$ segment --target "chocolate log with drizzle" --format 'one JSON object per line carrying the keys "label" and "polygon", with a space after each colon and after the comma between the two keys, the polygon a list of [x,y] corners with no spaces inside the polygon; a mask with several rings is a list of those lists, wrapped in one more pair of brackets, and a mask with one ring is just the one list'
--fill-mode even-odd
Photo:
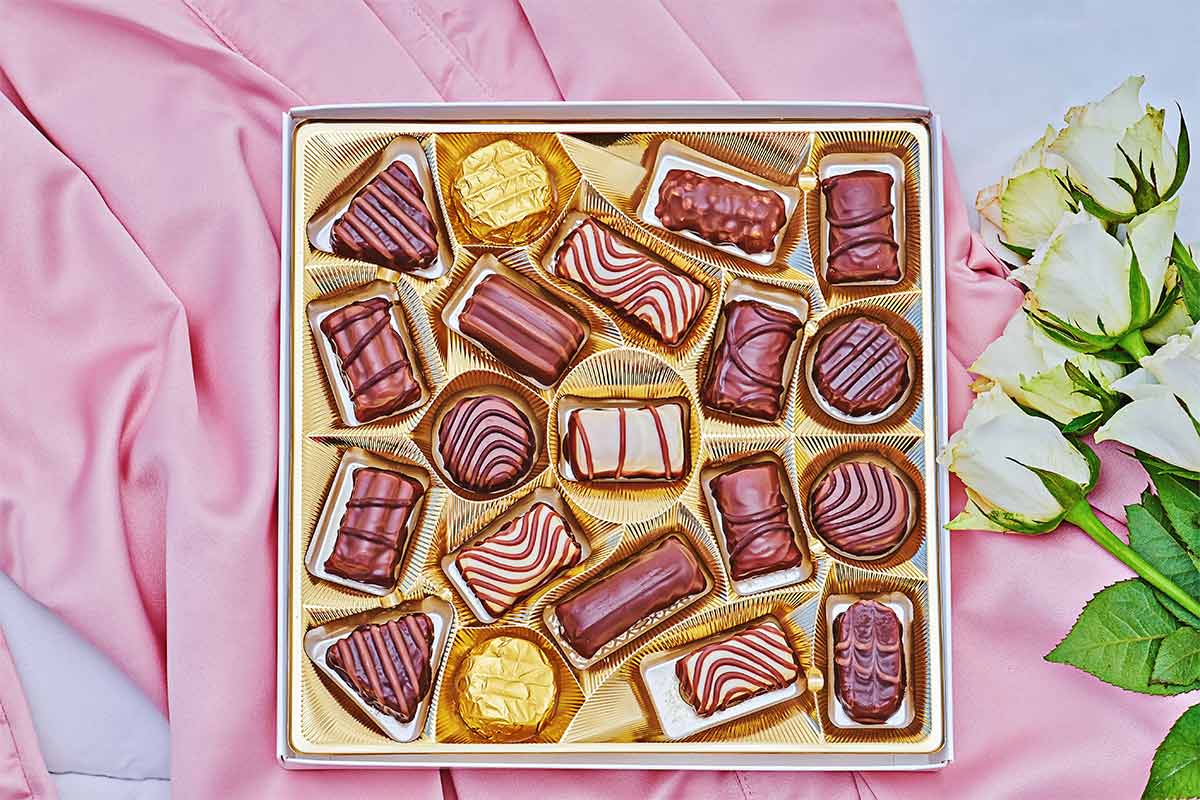
{"label": "chocolate log with drizzle", "polygon": [[899,280],[902,275],[898,260],[899,245],[894,235],[893,216],[895,209],[891,201],[893,178],[888,173],[870,170],[860,170],[823,179],[821,184],[826,206],[825,216],[829,228],[826,279],[833,284]]}
{"label": "chocolate log with drizzle", "polygon": [[403,340],[393,324],[391,302],[383,297],[354,302],[326,316],[319,327],[334,348],[358,421],[367,422],[403,409],[419,399],[421,388],[415,377]]}
{"label": "chocolate log with drizzle", "polygon": [[906,682],[902,624],[892,609],[874,600],[859,600],[836,618],[833,625],[834,643],[835,691],[838,700],[849,717],[862,724],[883,724],[899,709],[904,698]]}
{"label": "chocolate log with drizzle", "polygon": [[485,493],[497,493],[513,488],[526,477],[535,460],[536,442],[531,422],[523,411],[505,397],[480,395],[459,399],[441,419],[437,433],[437,445],[443,467],[455,483],[470,491]]}
{"label": "chocolate log with drizzle", "polygon": [[788,377],[785,372],[789,352],[803,323],[797,316],[781,309],[753,300],[735,300],[726,304],[723,315],[724,331],[719,344],[711,357],[702,393],[704,405],[719,411],[770,421],[780,418]]}
{"label": "chocolate log with drizzle", "polygon": [[398,472],[371,467],[363,467],[354,471],[351,493],[339,526],[333,549],[324,566],[327,572],[347,579],[381,587],[390,587],[396,584],[395,571],[403,552],[413,509],[425,492],[421,483]]}
{"label": "chocolate log with drizzle", "polygon": [[429,692],[432,678],[431,661],[433,642],[433,624],[429,616],[423,613],[413,613],[385,623],[359,626],[349,635],[337,641],[327,652],[326,662],[369,705],[403,722],[410,722],[415,718],[419,704]]}
{"label": "chocolate log with drizzle", "polygon": [[397,159],[358,191],[341,217],[335,222],[331,231],[331,249],[337,255],[361,260],[405,272],[419,271],[431,265],[438,255],[437,228],[424,196],[421,184],[407,164]]}
{"label": "chocolate log with drizzle", "polygon": [[883,555],[898,547],[910,530],[909,492],[900,478],[884,466],[869,461],[848,461],[838,465],[823,477],[814,491],[811,506],[812,521],[817,534],[830,545],[852,556],[867,557]]}
{"label": "chocolate log with drizzle", "polygon": [[702,647],[680,658],[674,665],[681,695],[701,717],[708,717],[758,695],[783,688],[795,682],[799,673],[795,653],[783,630],[775,620],[768,619]]}
{"label": "chocolate log with drizzle", "polygon": [[577,282],[592,297],[614,308],[623,316],[668,346],[677,345],[687,334],[702,310],[709,292],[702,284],[652,258],[590,216],[582,222],[565,237],[554,258],[555,275]]}
{"label": "chocolate log with drizzle", "polygon": [[690,462],[688,431],[689,422],[687,402],[680,397],[661,401],[652,401],[640,406],[597,406],[572,409],[568,414],[564,453],[575,479],[581,481],[612,480],[643,480],[666,481],[678,480],[688,473]]}
{"label": "chocolate log with drizzle", "polygon": [[689,170],[674,169],[667,172],[659,187],[658,202],[653,213],[669,231],[688,230],[714,245],[731,244],[750,255],[774,250],[776,237],[787,221],[786,207],[783,199],[777,192],[757,188],[720,177],[702,175]]}
{"label": "chocolate log with drizzle", "polygon": [[882,413],[899,401],[910,385],[909,355],[897,336],[883,323],[865,316],[858,316],[834,328],[819,340],[813,362],[813,380],[818,391],[828,404],[841,413],[853,417]]}
{"label": "chocolate log with drizzle", "polygon": [[772,460],[739,467],[721,474],[711,480],[709,485],[720,514],[720,527],[725,538],[732,579],[739,580],[800,565],[805,558],[796,544],[787,502],[782,492],[782,478],[778,464]]}

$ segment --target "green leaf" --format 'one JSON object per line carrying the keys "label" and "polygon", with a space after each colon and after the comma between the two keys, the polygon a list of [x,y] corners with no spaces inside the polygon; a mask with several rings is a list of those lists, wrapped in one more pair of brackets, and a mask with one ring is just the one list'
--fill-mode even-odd
{"label": "green leaf", "polygon": [[1142,800],[1175,800],[1200,796],[1200,705],[1196,705],[1184,712],[1174,724],[1156,751],[1152,764],[1147,784],[1142,795]]}
{"label": "green leaf", "polygon": [[1061,427],[1063,434],[1069,436],[1080,436],[1092,433],[1105,421],[1106,417],[1105,412],[1101,411],[1097,411],[1075,417],[1065,425]]}
{"label": "green leaf", "polygon": [[1135,248],[1129,247],[1131,257],[1129,281],[1129,293],[1131,308],[1131,329],[1143,326],[1151,316],[1150,295],[1148,285],[1140,268]]}
{"label": "green leaf", "polygon": [[1200,684],[1185,686],[1165,686],[1149,682],[1160,642],[1180,627],[1178,622],[1158,603],[1150,586],[1139,579],[1129,579],[1105,588],[1091,599],[1066,637],[1045,657],[1047,661],[1072,665],[1109,684],[1128,690],[1147,694],[1170,695],[1200,688]]}
{"label": "green leaf", "polygon": [[1193,553],[1200,554],[1200,497],[1173,475],[1153,472],[1151,474],[1160,500],[1175,532]]}
{"label": "green leaf", "polygon": [[1007,242],[1002,239],[998,239],[1000,244],[1014,253],[1027,259],[1032,257],[1035,251],[1034,248],[1024,247]]}
{"label": "green leaf", "polygon": [[1172,245],[1171,260],[1176,266],[1182,289],[1186,308],[1190,317],[1194,320],[1200,320],[1200,268],[1196,264],[1189,250],[1176,235]]}
{"label": "green leaf", "polygon": [[1155,593],[1160,603],[1170,613],[1178,620],[1182,623],[1193,628],[1200,629],[1200,618],[1190,612],[1176,601],[1155,588]]}
{"label": "green leaf", "polygon": [[1163,201],[1168,200],[1181,188],[1187,173],[1190,162],[1190,145],[1186,123],[1181,107],[1177,105],[1180,112],[1180,129],[1176,147],[1177,159],[1175,174],[1172,183],[1163,194]]}
{"label": "green leaf", "polygon": [[1177,685],[1185,685],[1193,683],[1200,679],[1200,631],[1190,627],[1184,627],[1176,630],[1162,641],[1157,654],[1151,676],[1151,681],[1158,684]]}
{"label": "green leaf", "polygon": [[1167,577],[1190,595],[1200,598],[1200,574],[1185,550],[1166,527],[1161,524],[1150,510],[1138,505],[1126,506],[1130,546]]}
{"label": "green leaf", "polygon": [[1149,486],[1142,493],[1140,500],[1141,507],[1151,514],[1151,515],[1160,526],[1170,531],[1170,523],[1165,511],[1160,500],[1151,490]]}
{"label": "green leaf", "polygon": [[1200,473],[1176,466],[1156,458],[1145,452],[1140,450],[1134,451],[1134,455],[1152,477],[1156,475],[1165,475],[1172,476],[1183,482],[1187,486],[1196,486],[1200,481]]}

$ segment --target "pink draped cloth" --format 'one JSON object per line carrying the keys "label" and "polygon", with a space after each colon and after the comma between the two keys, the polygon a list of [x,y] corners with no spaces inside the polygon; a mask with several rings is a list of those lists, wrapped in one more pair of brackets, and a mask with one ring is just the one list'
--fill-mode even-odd
{"label": "pink draped cloth", "polygon": [[[1123,568],[1074,530],[1038,539],[977,534],[956,535],[953,550],[953,635],[956,763],[941,772],[917,774],[503,771],[283,771],[275,762],[275,526],[281,110],[300,104],[373,101],[686,98],[923,101],[919,77],[898,10],[887,0],[589,2],[406,0],[298,4],[225,0],[7,0],[0,9],[0,146],[6,211],[0,217],[0,438],[0,567],[124,668],[170,717],[175,798],[387,798],[494,797],[647,798],[1128,796],[1140,790],[1155,746],[1187,701],[1131,696],[1066,667],[1042,662],[1093,591],[1125,575]],[[969,231],[952,170],[947,170],[947,206],[952,428],[971,400],[965,367],[999,331],[1020,297]],[[52,797],[8,662],[0,664],[0,725],[25,747],[0,742],[0,798]],[[1100,505],[1117,516],[1145,479],[1129,465],[1110,458]],[[34,775],[21,782],[6,773],[20,764]]]}

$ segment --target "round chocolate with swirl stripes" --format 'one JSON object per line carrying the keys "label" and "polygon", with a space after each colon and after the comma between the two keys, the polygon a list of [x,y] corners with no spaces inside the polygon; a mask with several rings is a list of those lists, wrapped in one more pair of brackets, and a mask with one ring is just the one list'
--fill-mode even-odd
{"label": "round chocolate with swirl stripes", "polygon": [[831,546],[851,556],[874,557],[889,553],[899,546],[907,536],[911,525],[909,491],[901,478],[885,466],[865,460],[851,460],[837,465],[820,480],[812,496],[811,517],[818,536]]}
{"label": "round chocolate with swirl stripes", "polygon": [[459,399],[442,418],[437,431],[437,445],[444,469],[455,483],[467,490],[487,494],[500,493],[514,488],[527,476],[534,462],[537,444],[531,422],[524,412],[508,399],[496,396],[472,396]]}

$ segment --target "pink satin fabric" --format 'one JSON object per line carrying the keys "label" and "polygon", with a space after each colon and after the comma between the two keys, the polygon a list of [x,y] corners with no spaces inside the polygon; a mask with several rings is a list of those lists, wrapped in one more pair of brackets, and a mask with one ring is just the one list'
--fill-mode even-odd
{"label": "pink satin fabric", "polygon": [[[923,96],[902,20],[888,0],[590,2],[409,0],[298,4],[225,0],[137,3],[130,0],[7,0],[0,18],[0,146],[7,203],[0,219],[0,374],[6,376],[0,398],[0,567],[107,653],[171,716],[174,793],[177,798],[443,798],[521,797],[764,798],[1127,796],[1139,791],[1154,748],[1186,701],[1135,697],[1043,660],[1091,594],[1125,571],[1080,534],[1066,531],[1039,539],[963,533],[953,544],[956,763],[943,772],[920,774],[489,771],[285,772],[275,763],[275,531],[280,112],[292,105],[329,102],[621,98],[813,99],[919,102]],[[1020,298],[970,233],[952,172],[947,179],[952,425],[960,421],[970,400],[965,367],[998,332]],[[1110,458],[1101,505],[1117,515],[1145,482],[1136,469]],[[0,688],[6,708],[18,685],[5,679]]]}

